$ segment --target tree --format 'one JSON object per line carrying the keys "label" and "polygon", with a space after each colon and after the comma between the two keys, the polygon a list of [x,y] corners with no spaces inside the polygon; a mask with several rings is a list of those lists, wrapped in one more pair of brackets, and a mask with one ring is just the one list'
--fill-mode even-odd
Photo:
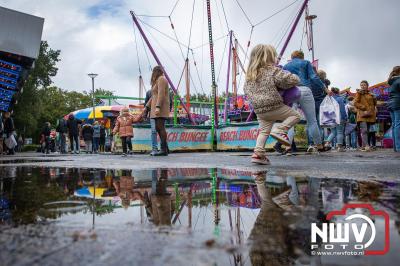
{"label": "tree", "polygon": [[39,122],[38,118],[43,112],[43,107],[39,89],[47,88],[52,83],[52,79],[57,73],[58,69],[55,64],[61,60],[59,59],[60,51],[51,49],[46,41],[42,41],[41,43],[39,55],[34,67],[31,71],[30,74],[24,84],[22,92],[18,100],[18,103],[15,107],[14,112],[15,116],[14,117],[16,129],[26,136],[37,136],[39,129],[43,126]]}
{"label": "tree", "polygon": [[[45,122],[50,122],[53,127],[57,124],[57,120],[73,111],[86,108],[92,106],[92,94],[88,92],[80,92],[64,90],[55,86],[51,86],[53,77],[57,74],[58,69],[55,65],[59,62],[60,50],[52,50],[46,41],[42,41],[39,56],[35,63],[35,65],[25,83],[17,104],[14,110],[14,115],[15,125],[18,133],[32,138],[37,142]],[[101,88],[96,90],[94,94],[101,95],[113,95],[113,92]]]}

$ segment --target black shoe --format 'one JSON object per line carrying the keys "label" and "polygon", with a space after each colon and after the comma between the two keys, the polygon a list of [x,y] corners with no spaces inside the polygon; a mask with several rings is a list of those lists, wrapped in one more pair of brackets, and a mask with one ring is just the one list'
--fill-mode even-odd
{"label": "black shoe", "polygon": [[278,142],[273,146],[273,149],[277,152],[281,154],[286,154],[286,151],[283,147],[282,149],[282,145]]}
{"label": "black shoe", "polygon": [[154,156],[168,156],[168,152],[164,151],[160,151],[156,153],[155,152]]}

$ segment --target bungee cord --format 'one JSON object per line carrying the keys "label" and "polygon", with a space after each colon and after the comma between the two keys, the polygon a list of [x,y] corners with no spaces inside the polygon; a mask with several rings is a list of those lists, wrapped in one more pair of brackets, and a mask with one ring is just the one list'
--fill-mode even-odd
{"label": "bungee cord", "polygon": [[[225,43],[223,52],[222,53],[221,61],[220,66],[218,71],[217,80],[217,84],[219,81],[220,76],[222,68],[222,67],[224,60],[225,56],[224,56],[226,49],[228,41],[229,37],[228,39],[229,36],[227,36]],[[231,47],[228,48],[231,49]]]}
{"label": "bungee cord", "polygon": [[178,4],[180,0],[177,0],[172,9],[168,17],[171,17],[173,13],[174,12],[176,7]]}
{"label": "bungee cord", "polygon": [[169,35],[161,31],[155,27],[142,20],[138,18],[139,21],[143,24],[147,26],[155,31],[156,31],[165,37],[173,41],[178,43],[180,45],[184,46],[185,48],[189,47],[187,45],[178,41]]}
{"label": "bungee cord", "polygon": [[249,17],[240,4],[238,0],[235,0],[237,4],[241,10],[245,17],[249,23],[251,27],[255,27],[254,26]]}
{"label": "bungee cord", "polygon": [[[200,45],[193,47],[191,43],[193,28],[195,4],[196,0],[193,0],[188,43],[186,44],[180,41],[171,17],[176,10],[180,0],[176,0],[171,10],[168,15],[146,15],[148,14],[136,15],[139,17],[162,18],[168,18],[174,35],[172,36],[162,31],[143,20],[139,18],[137,19],[149,28],[155,31],[178,45],[183,60],[189,59],[189,53],[192,53],[193,64],[195,68],[198,81],[202,92],[204,93],[204,87],[202,82],[204,65],[204,46],[209,45],[211,41],[214,46],[216,42],[225,39],[223,51],[218,70],[217,81],[220,82],[220,76],[223,64],[224,64],[224,55],[226,51],[227,41],[228,34],[225,34],[213,40],[203,43],[205,10],[204,5],[206,1],[203,1],[203,11],[201,31],[202,31],[201,39],[202,43]],[[237,6],[251,27],[246,47],[238,43],[239,50],[237,51],[238,57],[237,56],[240,75],[238,85],[238,89],[241,85],[242,77],[244,72],[244,67],[249,59],[248,55],[255,28],[260,25],[270,20],[274,17],[296,4],[300,0],[295,0],[284,7],[255,23],[253,23],[246,11],[241,4],[239,0],[234,0]],[[224,19],[221,18],[217,0],[215,0],[220,29],[226,27],[227,33],[231,30],[226,9],[222,0],[220,2]],[[275,42],[275,47],[279,47],[287,34],[295,18],[290,19],[290,15],[289,20],[290,23],[282,28],[277,34],[284,32],[278,42]],[[168,53],[158,41],[156,37],[150,32],[152,37],[174,65],[179,65]],[[201,48],[202,49],[201,54],[201,69],[200,71],[195,58],[194,51]],[[138,49],[136,31],[135,32],[135,45],[139,71],[140,75],[142,71]],[[142,42],[150,69],[151,69],[151,65],[149,57],[142,37]],[[191,82],[192,82],[197,93],[196,83],[189,72]],[[300,49],[303,46],[304,34],[304,27],[300,45]],[[244,57],[243,61],[239,59],[242,55]],[[186,57],[183,50],[186,49]],[[239,51],[243,54],[239,57]],[[225,24],[221,20],[225,20]]]}
{"label": "bungee cord", "polygon": [[284,11],[293,5],[300,0],[296,0],[294,1],[290,4],[283,8],[277,11],[271,15],[255,24],[254,23],[254,27],[255,27],[263,23],[280,13]]}
{"label": "bungee cord", "polygon": [[140,77],[142,75],[140,61],[138,50],[137,42],[136,31],[136,27],[134,27],[134,31],[135,45],[137,58],[138,66],[139,73]]}
{"label": "bungee cord", "polygon": [[203,94],[205,94],[203,86],[202,79],[201,80],[197,65],[194,55],[193,49],[191,49],[191,52],[193,60],[193,64],[194,64],[198,79],[199,79],[199,81],[201,88]]}
{"label": "bungee cord", "polygon": [[226,24],[227,30],[228,33],[230,30],[230,29],[227,18],[225,10],[223,3],[223,0],[219,1],[221,2],[223,12]]}
{"label": "bungee cord", "polygon": [[194,13],[195,5],[196,0],[194,0],[193,3],[192,12],[190,26],[189,36],[188,45],[187,51],[186,58],[188,58],[190,47],[189,49],[191,42],[192,29],[193,23],[193,17]]}

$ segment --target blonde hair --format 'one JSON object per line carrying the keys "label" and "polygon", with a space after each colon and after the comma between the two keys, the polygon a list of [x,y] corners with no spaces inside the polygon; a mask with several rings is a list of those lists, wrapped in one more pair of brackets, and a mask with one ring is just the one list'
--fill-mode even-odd
{"label": "blonde hair", "polygon": [[246,75],[246,80],[251,81],[252,81],[256,80],[259,74],[260,69],[265,67],[267,66],[276,65],[277,53],[274,47],[270,45],[257,44],[251,51],[249,63]]}
{"label": "blonde hair", "polygon": [[317,74],[321,80],[325,80],[327,76],[326,72],[325,71],[320,69],[320,70],[317,71]]}
{"label": "blonde hair", "polygon": [[120,115],[124,114],[125,113],[129,113],[129,108],[126,106],[124,106],[120,111]]}

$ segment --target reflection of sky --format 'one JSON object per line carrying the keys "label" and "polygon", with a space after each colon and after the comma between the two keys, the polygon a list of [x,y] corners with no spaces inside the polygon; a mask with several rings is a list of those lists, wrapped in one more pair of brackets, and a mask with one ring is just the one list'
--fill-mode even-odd
{"label": "reflection of sky", "polygon": [[[132,206],[127,209],[121,208],[115,208],[112,213],[95,217],[95,229],[108,228],[115,228],[122,225],[140,225],[142,220],[144,224],[150,225],[144,207],[136,206]],[[214,219],[214,208],[211,204],[206,207],[193,207],[192,212],[192,230],[213,234],[215,228]],[[92,213],[89,212],[85,213],[80,212],[75,214],[65,214],[55,221],[59,226],[92,228]],[[246,240],[254,224],[260,209],[254,209],[240,208],[240,226]],[[224,205],[219,207],[221,220],[219,227],[222,232],[230,231],[229,216],[229,209],[231,214],[233,230],[235,230],[236,219],[238,208],[230,208]],[[180,228],[188,228],[189,211],[186,205],[180,215],[176,223],[173,227]]]}

